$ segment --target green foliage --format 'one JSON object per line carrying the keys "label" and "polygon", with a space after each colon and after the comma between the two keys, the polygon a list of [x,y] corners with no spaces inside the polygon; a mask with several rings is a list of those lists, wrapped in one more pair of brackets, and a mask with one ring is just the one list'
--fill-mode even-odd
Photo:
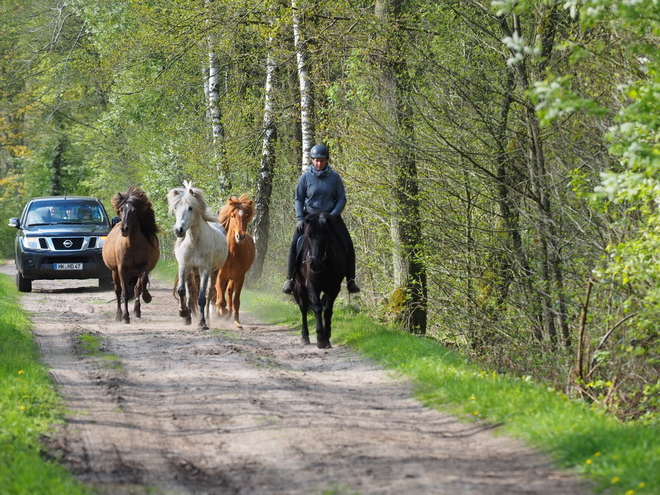
{"label": "green foliage", "polygon": [[0,275],[0,490],[4,494],[36,493],[43,494],[80,494],[88,492],[61,466],[55,462],[46,460],[42,455],[41,437],[48,434],[63,418],[63,411],[60,401],[53,388],[46,370],[39,362],[37,350],[28,331],[29,323],[26,315],[19,309],[17,292],[11,279],[4,275]]}

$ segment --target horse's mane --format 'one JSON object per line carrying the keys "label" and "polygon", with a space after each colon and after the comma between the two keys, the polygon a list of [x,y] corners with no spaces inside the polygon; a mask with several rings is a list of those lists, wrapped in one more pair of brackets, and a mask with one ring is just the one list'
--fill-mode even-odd
{"label": "horse's mane", "polygon": [[169,191],[167,198],[169,206],[169,211],[172,215],[177,206],[182,203],[190,207],[197,212],[208,222],[218,222],[218,220],[212,211],[209,209],[202,190],[192,186],[192,181],[183,181],[183,188],[175,188]]}
{"label": "horse's mane", "polygon": [[307,222],[308,226],[306,231],[307,235],[313,238],[317,237],[323,232],[333,228],[332,221],[330,215],[321,211],[320,213],[314,213],[307,216]]}
{"label": "horse's mane", "polygon": [[157,225],[152,203],[145,192],[136,186],[130,186],[126,193],[117,193],[111,200],[112,205],[117,215],[120,215],[120,210],[125,204],[129,203],[135,207],[137,211],[138,219],[141,231],[148,237],[159,233],[159,229]]}
{"label": "horse's mane", "polygon": [[254,207],[253,200],[245,193],[238,198],[235,196],[230,197],[225,205],[220,210],[218,216],[219,221],[228,232],[229,228],[229,224],[233,211],[238,210],[242,210],[247,217],[248,224],[252,219],[254,215]]}

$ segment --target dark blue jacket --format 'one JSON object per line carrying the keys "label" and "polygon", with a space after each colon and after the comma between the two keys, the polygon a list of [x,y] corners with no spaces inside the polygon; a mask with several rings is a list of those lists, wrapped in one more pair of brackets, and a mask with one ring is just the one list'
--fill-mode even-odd
{"label": "dark blue jacket", "polygon": [[338,173],[331,169],[329,165],[319,172],[312,164],[309,169],[300,176],[296,189],[295,204],[296,216],[298,221],[304,220],[306,214],[323,211],[339,217],[346,203],[345,189],[341,178]]}

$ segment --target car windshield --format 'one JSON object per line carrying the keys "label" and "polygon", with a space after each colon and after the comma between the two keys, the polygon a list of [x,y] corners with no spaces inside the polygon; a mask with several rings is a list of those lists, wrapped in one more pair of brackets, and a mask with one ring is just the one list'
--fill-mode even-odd
{"label": "car windshield", "polygon": [[88,202],[73,202],[67,203],[61,202],[55,203],[35,202],[31,206],[27,214],[26,220],[27,226],[63,224],[95,224],[102,225],[107,223],[104,211],[98,203]]}

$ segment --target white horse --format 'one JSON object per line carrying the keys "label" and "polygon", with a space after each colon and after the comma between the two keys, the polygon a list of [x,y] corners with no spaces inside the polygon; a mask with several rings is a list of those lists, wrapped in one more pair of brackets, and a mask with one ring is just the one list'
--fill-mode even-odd
{"label": "white horse", "polygon": [[170,190],[167,196],[170,214],[174,214],[176,221],[173,230],[177,237],[174,250],[175,257],[178,263],[178,274],[174,292],[179,301],[179,315],[184,318],[186,325],[191,324],[191,314],[197,312],[192,300],[197,299],[200,317],[198,326],[203,329],[208,329],[206,318],[207,302],[207,292],[212,290],[214,281],[228,254],[228,245],[224,229],[208,206],[201,190],[193,187],[191,181],[183,181],[184,187]]}

